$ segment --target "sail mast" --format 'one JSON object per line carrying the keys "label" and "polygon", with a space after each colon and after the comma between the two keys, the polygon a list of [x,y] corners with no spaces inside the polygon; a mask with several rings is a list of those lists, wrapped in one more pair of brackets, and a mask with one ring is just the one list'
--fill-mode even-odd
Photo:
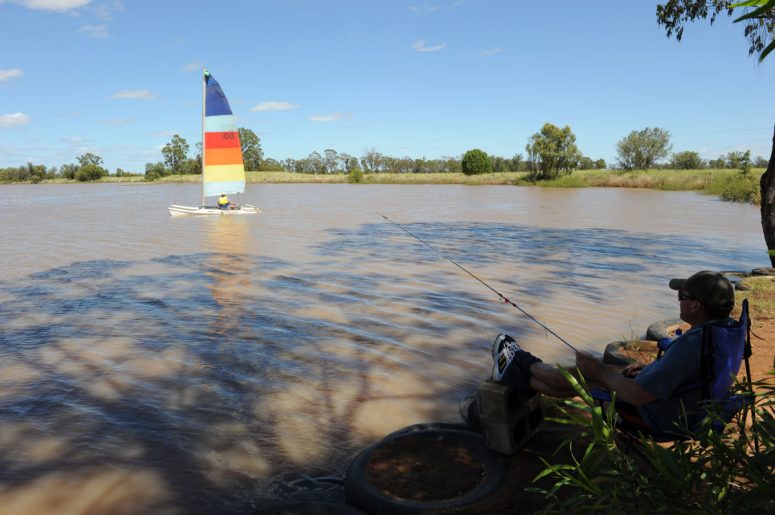
{"label": "sail mast", "polygon": [[202,191],[202,206],[205,207],[204,182],[205,158],[205,123],[206,107],[205,103],[206,95],[206,88],[207,70],[203,66],[202,81],[202,131],[201,166],[202,180],[203,184]]}

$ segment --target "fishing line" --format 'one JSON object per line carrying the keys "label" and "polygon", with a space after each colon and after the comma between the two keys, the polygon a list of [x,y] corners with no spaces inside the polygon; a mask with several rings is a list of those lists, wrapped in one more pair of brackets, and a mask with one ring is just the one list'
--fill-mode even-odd
{"label": "fishing line", "polygon": [[538,320],[522,308],[503,295],[498,291],[454,260],[422,239],[411,232],[400,224],[392,220],[382,213],[376,212],[386,220],[395,225],[411,236],[427,246],[483,285],[500,297],[504,302],[509,304],[518,310],[531,320],[540,326],[546,331],[551,334],[575,352],[578,352],[576,348],[563,338],[544,324]]}

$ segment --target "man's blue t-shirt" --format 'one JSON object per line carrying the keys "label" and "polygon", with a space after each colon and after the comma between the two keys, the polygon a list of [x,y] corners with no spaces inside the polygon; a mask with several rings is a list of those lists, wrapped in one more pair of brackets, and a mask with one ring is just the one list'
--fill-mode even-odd
{"label": "man's blue t-shirt", "polygon": [[703,324],[688,331],[676,339],[660,359],[644,367],[635,379],[636,383],[652,395],[658,397],[656,401],[636,407],[640,416],[652,430],[659,432],[677,432],[680,423],[687,424],[682,414],[687,413],[689,429],[703,414],[700,403],[703,399],[701,368],[701,361],[703,330]]}

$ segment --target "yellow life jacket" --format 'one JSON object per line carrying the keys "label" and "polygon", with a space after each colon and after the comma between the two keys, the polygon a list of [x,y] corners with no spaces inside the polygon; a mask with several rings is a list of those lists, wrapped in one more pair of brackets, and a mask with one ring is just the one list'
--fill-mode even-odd
{"label": "yellow life jacket", "polygon": [[224,205],[229,204],[229,202],[228,197],[224,196],[220,196],[222,197],[219,197],[218,204],[220,205]]}

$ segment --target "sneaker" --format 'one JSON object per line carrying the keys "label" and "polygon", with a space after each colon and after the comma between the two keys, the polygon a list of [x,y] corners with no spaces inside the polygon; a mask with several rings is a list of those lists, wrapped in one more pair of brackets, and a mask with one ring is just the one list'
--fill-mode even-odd
{"label": "sneaker", "polygon": [[492,351],[493,361],[497,361],[499,355],[502,350],[507,343],[515,343],[516,345],[516,340],[512,337],[508,335],[504,334],[499,334],[494,341],[492,347]]}
{"label": "sneaker", "polygon": [[500,382],[503,378],[514,359],[521,350],[519,346],[513,338],[507,335],[501,334],[494,340],[492,351],[494,363],[493,372],[493,380]]}

